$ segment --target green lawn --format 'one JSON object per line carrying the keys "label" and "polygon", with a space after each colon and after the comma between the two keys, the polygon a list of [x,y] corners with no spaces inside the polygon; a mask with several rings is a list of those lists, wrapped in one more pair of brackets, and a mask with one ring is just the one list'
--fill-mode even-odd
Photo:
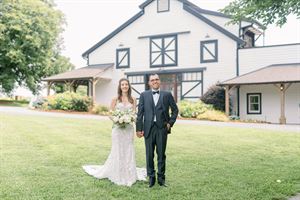
{"label": "green lawn", "polygon": [[12,100],[4,99],[0,99],[0,106],[7,106],[22,107],[27,107],[29,103],[29,101],[25,100]]}
{"label": "green lawn", "polygon": [[[149,189],[146,182],[138,182],[131,187],[117,186],[106,180],[98,180],[85,174],[81,168],[82,164],[102,164],[110,152],[110,135],[111,123],[107,121],[42,117],[17,116],[0,114],[0,200],[23,199],[33,200],[42,199],[85,199],[89,200],[98,199],[173,199],[234,200],[283,199],[300,191],[300,134],[283,132],[249,129],[243,129],[223,127],[181,125],[177,124],[169,138],[167,152],[167,171],[166,175],[168,187],[163,189],[157,185],[153,188]],[[138,166],[145,166],[144,153],[144,139],[135,139]]]}

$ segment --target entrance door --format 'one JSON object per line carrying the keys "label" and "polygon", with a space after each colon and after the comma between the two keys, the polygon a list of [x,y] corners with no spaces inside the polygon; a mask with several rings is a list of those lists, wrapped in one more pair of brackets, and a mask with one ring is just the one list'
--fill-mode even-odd
{"label": "entrance door", "polygon": [[180,85],[176,74],[160,74],[159,76],[161,81],[161,85],[160,86],[161,90],[167,91],[171,92],[176,102],[179,101],[180,101]]}

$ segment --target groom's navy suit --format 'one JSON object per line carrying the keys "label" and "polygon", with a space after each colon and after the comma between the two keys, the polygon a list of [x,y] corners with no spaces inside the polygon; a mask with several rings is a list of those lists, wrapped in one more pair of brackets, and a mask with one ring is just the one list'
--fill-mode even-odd
{"label": "groom's navy suit", "polygon": [[[165,167],[166,157],[165,153],[167,141],[167,135],[171,132],[167,128],[167,123],[172,127],[176,120],[178,113],[178,109],[174,99],[170,92],[162,91],[159,92],[159,98],[156,106],[153,99],[152,89],[144,92],[140,95],[137,118],[136,127],[136,131],[144,131],[145,144],[146,148],[147,176],[151,177],[155,177],[154,162],[154,151],[156,147],[158,166],[158,181],[164,182],[165,178]],[[171,117],[169,114],[169,110],[171,107]]]}

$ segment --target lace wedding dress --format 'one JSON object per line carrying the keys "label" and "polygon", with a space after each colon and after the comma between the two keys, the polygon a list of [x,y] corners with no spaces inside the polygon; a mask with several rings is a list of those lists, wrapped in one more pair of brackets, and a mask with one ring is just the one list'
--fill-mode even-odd
{"label": "lace wedding dress", "polygon": [[[134,144],[134,125],[127,125],[125,128],[113,127],[112,132],[112,144],[111,151],[104,165],[84,165],[83,168],[85,172],[94,177],[100,179],[107,178],[114,183],[120,185],[130,186],[138,180],[146,180],[146,168],[137,168],[136,166]],[[116,108],[121,109],[128,109],[132,108],[132,104],[125,105],[122,103],[117,103]]]}

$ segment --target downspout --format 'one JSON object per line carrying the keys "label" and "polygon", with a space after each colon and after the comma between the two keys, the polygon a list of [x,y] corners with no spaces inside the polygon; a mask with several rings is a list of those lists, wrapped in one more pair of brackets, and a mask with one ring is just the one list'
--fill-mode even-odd
{"label": "downspout", "polygon": [[[238,43],[237,42],[236,57],[236,76],[239,76],[239,49],[240,47]],[[240,88],[241,87],[237,86],[237,111],[236,115],[239,116],[240,116]],[[241,21],[239,21],[239,38],[243,39],[241,37]]]}

